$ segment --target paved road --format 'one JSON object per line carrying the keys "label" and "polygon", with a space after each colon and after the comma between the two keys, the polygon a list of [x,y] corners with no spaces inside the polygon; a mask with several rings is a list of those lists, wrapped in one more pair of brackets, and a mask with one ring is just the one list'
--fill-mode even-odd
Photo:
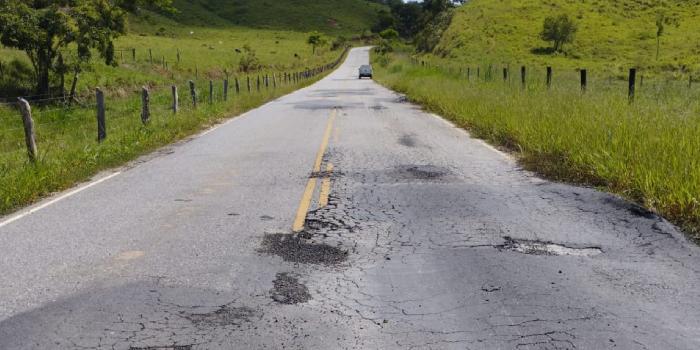
{"label": "paved road", "polygon": [[659,218],[605,193],[546,181],[519,169],[513,160],[369,80],[356,80],[356,68],[368,60],[368,49],[353,49],[344,65],[321,82],[266,105],[187,142],[165,149],[101,182],[50,202],[31,214],[0,226],[0,349],[576,349],[700,349],[700,250],[684,240],[678,230]]}

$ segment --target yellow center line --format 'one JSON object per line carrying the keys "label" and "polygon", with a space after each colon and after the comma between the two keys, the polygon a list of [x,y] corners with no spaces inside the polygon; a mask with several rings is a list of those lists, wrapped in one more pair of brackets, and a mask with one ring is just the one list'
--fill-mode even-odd
{"label": "yellow center line", "polygon": [[328,205],[331,188],[331,184],[330,175],[333,171],[334,168],[332,163],[328,163],[326,168],[327,173],[322,182],[319,199],[319,206],[324,207]]}
{"label": "yellow center line", "polygon": [[[304,229],[306,216],[311,204],[317,181],[315,175],[309,179],[293,223],[293,232],[300,232]],[[335,109],[332,112],[327,124],[323,139],[317,155],[313,170],[314,173],[320,173],[323,157],[327,148],[332,131],[333,124],[337,113]]]}

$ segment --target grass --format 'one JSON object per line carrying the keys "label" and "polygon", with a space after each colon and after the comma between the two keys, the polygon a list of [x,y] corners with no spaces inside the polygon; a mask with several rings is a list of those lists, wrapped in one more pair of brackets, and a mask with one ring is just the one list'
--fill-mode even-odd
{"label": "grass", "polygon": [[176,0],[175,5],[180,11],[172,16],[179,22],[192,25],[203,25],[210,26],[213,22],[219,25],[235,25],[253,28],[278,29],[301,31],[319,31],[331,34],[357,34],[372,27],[378,19],[377,13],[383,6],[379,4],[365,0],[240,0],[233,1],[215,0]]}
{"label": "grass", "polygon": [[[435,51],[436,56],[448,58],[461,63],[485,63],[518,65],[523,64],[542,66],[549,65],[570,68],[584,67],[592,70],[615,74],[624,74],[629,67],[636,66],[652,73],[666,73],[677,76],[700,70],[700,4],[697,0],[628,0],[612,1],[598,0],[586,1],[552,0],[473,0],[458,9],[452,23],[442,38]],[[565,46],[566,54],[536,54],[552,45],[541,40],[539,36],[545,16],[567,14],[577,22],[579,29],[574,42]],[[660,10],[680,19],[680,26],[667,25],[661,40],[660,58],[656,60],[656,15]]]}
{"label": "grass", "polygon": [[544,69],[530,71],[526,89],[521,86],[519,76],[506,83],[500,77],[489,82],[473,77],[468,82],[465,75],[436,68],[429,68],[413,65],[410,58],[396,53],[388,60],[375,57],[376,77],[381,83],[406,94],[412,100],[442,115],[472,132],[474,136],[516,152],[525,168],[536,171],[552,179],[592,185],[619,194],[661,214],[680,226],[696,241],[700,238],[700,115],[699,88],[689,89],[687,83],[662,79],[647,80],[638,90],[635,103],[628,103],[626,83],[596,76],[589,77],[589,86],[585,95],[580,92],[577,73],[556,71],[553,86],[548,90],[544,85]]}

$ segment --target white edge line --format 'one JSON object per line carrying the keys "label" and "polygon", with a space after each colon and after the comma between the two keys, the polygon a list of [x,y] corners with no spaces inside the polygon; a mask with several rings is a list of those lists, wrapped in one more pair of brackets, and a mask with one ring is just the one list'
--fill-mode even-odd
{"label": "white edge line", "polygon": [[470,139],[479,143],[483,146],[497,154],[503,158],[510,161],[514,161],[512,156],[504,152],[493,146],[487,142],[485,140],[473,137],[468,130],[457,125],[451,121],[441,116],[434,113],[428,113],[428,114],[446,124],[461,133],[467,135]]}
{"label": "white edge line", "polygon": [[40,205],[24,211],[0,223],[0,228],[1,228],[36,212],[41,210],[62,200],[74,195],[87,189],[97,185],[121,174],[121,172],[117,172],[110,175],[94,181],[71,191],[53,199],[45,203]]}

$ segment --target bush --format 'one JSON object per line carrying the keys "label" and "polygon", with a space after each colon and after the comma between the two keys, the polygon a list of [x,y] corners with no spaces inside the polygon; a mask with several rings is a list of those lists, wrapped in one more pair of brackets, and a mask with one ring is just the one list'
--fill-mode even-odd
{"label": "bush", "polygon": [[243,55],[239,62],[239,70],[246,73],[260,69],[260,62],[255,51],[247,44],[243,46]]}
{"label": "bush", "polygon": [[345,48],[347,45],[347,41],[349,40],[343,36],[339,36],[332,42],[331,46],[331,50],[334,51]]}
{"label": "bush", "polygon": [[7,96],[15,97],[14,96],[31,94],[35,77],[33,69],[30,64],[25,61],[14,59],[8,63],[0,61],[0,97]]}

